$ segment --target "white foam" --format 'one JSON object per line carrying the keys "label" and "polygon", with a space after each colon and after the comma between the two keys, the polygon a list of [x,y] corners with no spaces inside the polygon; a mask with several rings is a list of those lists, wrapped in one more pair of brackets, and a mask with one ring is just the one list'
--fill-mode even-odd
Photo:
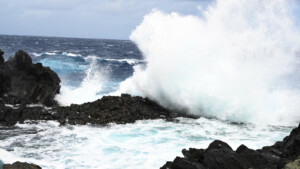
{"label": "white foam", "polygon": [[288,77],[296,76],[299,68],[299,59],[298,55],[300,47],[300,29],[295,26],[296,19],[292,12],[293,2],[284,0],[217,0],[213,5],[202,11],[204,16],[186,16],[175,13],[168,14],[155,10],[145,17],[143,22],[133,31],[130,37],[137,45],[143,54],[147,62],[147,69],[136,65],[134,75],[121,84],[119,93],[128,93],[145,96],[155,100],[167,107],[174,108],[187,109],[190,113],[216,117],[222,119],[260,123],[288,125],[299,123],[300,95],[299,89],[294,88],[293,82]]}
{"label": "white foam", "polygon": [[13,163],[17,161],[21,161],[21,158],[20,158],[16,156],[12,153],[9,152],[2,149],[0,149],[0,160],[3,161],[4,164],[9,163]]}
{"label": "white foam", "polygon": [[67,52],[64,52],[61,54],[72,57],[77,57],[82,56],[80,54],[76,54]]}
{"label": "white foam", "polygon": [[79,104],[87,102],[96,100],[102,97],[102,95],[97,94],[102,91],[102,85],[106,80],[106,76],[107,76],[105,71],[98,67],[97,62],[97,57],[93,56],[90,56],[85,58],[86,60],[90,61],[90,67],[86,72],[86,76],[81,83],[80,87],[74,89],[73,87],[69,86],[62,86],[60,94],[56,95],[56,99],[61,105],[65,105],[65,106],[69,105],[73,103],[75,104]]}
{"label": "white foam", "polygon": [[[11,163],[20,158],[24,159],[28,162],[33,162],[39,165],[44,169],[69,168],[88,169],[100,169],[136,169],[143,168],[148,169],[159,168],[167,161],[173,160],[177,156],[181,156],[181,149],[191,147],[200,148],[207,148],[210,142],[216,139],[222,140],[228,142],[235,150],[241,143],[255,149],[267,145],[271,145],[285,137],[290,132],[291,128],[267,126],[257,126],[249,124],[245,125],[236,125],[230,124],[216,120],[211,120],[203,118],[195,120],[194,119],[178,118],[178,122],[174,123],[161,120],[145,120],[139,121],[133,124],[119,125],[112,124],[106,127],[94,126],[59,126],[57,122],[48,122],[36,124],[17,124],[21,129],[19,134],[17,135],[0,141],[0,145],[4,148],[10,148],[12,157],[4,155],[0,159],[7,161],[7,156]],[[27,129],[29,131],[39,131],[36,133],[26,133]]]}
{"label": "white foam", "polygon": [[118,62],[126,62],[131,65],[134,65],[145,61],[137,59],[105,59],[103,60]]}
{"label": "white foam", "polygon": [[44,54],[47,55],[53,56],[57,54],[56,52],[58,51],[52,51],[52,52],[38,53],[35,52],[31,53],[34,57],[39,57]]}
{"label": "white foam", "polygon": [[35,52],[31,53],[34,57],[39,57],[44,53],[38,53]]}
{"label": "white foam", "polygon": [[19,104],[14,105],[10,104],[5,104],[6,107],[9,107],[14,109],[18,109],[19,108]]}
{"label": "white foam", "polygon": [[48,107],[41,104],[27,104],[26,107],[41,107],[48,110],[52,109],[52,107]]}
{"label": "white foam", "polygon": [[57,54],[54,52],[45,52],[46,55],[51,55],[52,56]]}

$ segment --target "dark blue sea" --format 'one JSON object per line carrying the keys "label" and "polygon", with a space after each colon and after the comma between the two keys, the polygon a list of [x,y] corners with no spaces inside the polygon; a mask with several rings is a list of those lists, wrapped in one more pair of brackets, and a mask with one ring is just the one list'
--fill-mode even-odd
{"label": "dark blue sea", "polygon": [[81,39],[77,38],[40,37],[36,36],[14,36],[0,35],[0,48],[5,52],[4,57],[7,59],[15,54],[19,50],[24,50],[31,56],[34,62],[39,62],[43,64],[43,66],[48,66],[58,74],[62,81],[62,85],[65,85],[74,87],[78,87],[86,76],[89,69],[93,69],[93,71],[100,71],[106,75],[106,82],[104,91],[102,92],[107,93],[115,90],[119,82],[132,75],[133,71],[133,66],[137,64],[143,63],[143,57],[135,44],[128,40]]}
{"label": "dark blue sea", "polygon": [[83,96],[86,98],[76,99],[75,103],[80,103],[88,101],[92,101],[106,94],[113,92],[118,89],[118,84],[133,74],[133,66],[140,64],[144,64],[142,55],[134,43],[128,40],[115,40],[93,39],[66,38],[50,37],[26,36],[14,36],[0,35],[0,49],[5,52],[4,57],[6,60],[13,55],[19,50],[23,50],[29,54],[35,63],[39,62],[55,71],[61,79],[62,91],[64,95],[63,99],[73,100],[71,95],[75,93],[80,93],[88,89],[94,92]]}

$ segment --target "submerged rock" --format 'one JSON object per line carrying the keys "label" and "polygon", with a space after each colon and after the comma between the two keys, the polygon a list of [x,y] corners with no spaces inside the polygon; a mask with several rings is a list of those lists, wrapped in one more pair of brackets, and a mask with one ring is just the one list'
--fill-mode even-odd
{"label": "submerged rock", "polygon": [[14,57],[9,58],[6,62],[2,62],[0,57],[0,98],[7,104],[22,104],[39,103],[43,104],[47,106],[51,106],[57,104],[54,100],[55,95],[60,92],[60,80],[57,74],[48,67],[43,67],[41,63],[32,64],[32,60],[28,54],[21,50],[16,53]]}
{"label": "submerged rock", "polygon": [[3,165],[3,169],[43,169],[39,166],[34,164],[30,164],[25,162],[26,163],[20,162],[16,162],[12,164],[5,164]]}
{"label": "submerged rock", "polygon": [[183,149],[182,152],[185,158],[176,157],[173,162],[168,162],[160,169],[251,169],[282,169],[280,168],[289,169],[300,169],[300,123],[299,126],[292,131],[289,136],[285,137],[283,141],[275,143],[273,146],[264,147],[258,150],[254,150],[250,149],[244,145],[239,146],[236,151],[233,151],[231,147],[227,143],[217,140],[211,143],[207,149],[200,149],[190,148],[189,150]]}

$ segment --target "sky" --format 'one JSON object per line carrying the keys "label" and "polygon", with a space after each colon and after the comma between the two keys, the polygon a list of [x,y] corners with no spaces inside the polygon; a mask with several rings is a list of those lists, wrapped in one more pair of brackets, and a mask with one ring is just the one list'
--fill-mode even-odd
{"label": "sky", "polygon": [[68,37],[90,38],[111,39],[129,39],[130,34],[142,21],[144,16],[149,13],[154,9],[158,9],[167,13],[173,12],[177,12],[184,15],[200,15],[199,6],[206,6],[214,0],[0,0],[0,34],[15,35],[28,35],[45,36]]}

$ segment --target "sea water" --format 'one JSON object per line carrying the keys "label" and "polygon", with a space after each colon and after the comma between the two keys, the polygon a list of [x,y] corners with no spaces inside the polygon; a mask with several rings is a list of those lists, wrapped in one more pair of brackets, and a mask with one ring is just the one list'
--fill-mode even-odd
{"label": "sea water", "polygon": [[0,158],[7,163],[11,163],[17,160],[35,163],[46,169],[80,168],[85,169],[89,168],[98,169],[137,169],[141,168],[152,169],[161,167],[167,161],[173,160],[177,156],[182,156],[181,151],[184,148],[194,147],[199,148],[206,148],[213,140],[217,139],[225,141],[235,150],[241,143],[255,149],[270,145],[280,140],[290,132],[291,127],[271,126],[258,126],[250,124],[233,124],[229,122],[203,118],[197,119],[178,118],[176,122],[169,122],[162,120],[144,120],[131,124],[120,125],[110,124],[107,126],[93,126],[89,125],[79,126],[59,126],[59,123],[51,121],[34,124],[18,124],[14,127],[1,127],[0,130]]}
{"label": "sea water", "polygon": [[199,119],[178,118],[174,121],[154,120],[145,120],[123,125],[110,124],[106,126],[79,125],[71,126],[60,126],[57,122],[47,121],[30,122],[12,127],[0,127],[0,159],[5,163],[11,163],[18,160],[35,163],[45,168],[97,168],[101,169],[146,168],[159,168],[168,160],[173,160],[176,156],[180,156],[182,148],[206,148],[212,140],[219,139],[225,141],[235,149],[242,144],[254,149],[280,141],[299,123],[300,94],[299,89],[299,70],[300,36],[297,10],[299,6],[298,1],[272,0],[217,0],[207,7],[198,7],[203,13],[199,16],[184,15],[154,10],[144,18],[143,22],[132,33],[129,40],[108,40],[0,35],[0,47],[5,53],[5,60],[20,48],[29,53],[35,63],[39,62],[57,72],[62,81],[61,93],[55,99],[62,105],[78,104],[98,99],[105,95],[117,95],[123,92],[148,97],[165,107],[180,109],[203,117]]}
{"label": "sea water", "polygon": [[[234,124],[229,121],[224,121],[204,118],[196,119],[179,118],[173,122],[161,120],[144,120],[131,124],[120,125],[112,124],[105,126],[80,125],[72,126],[60,126],[58,122],[52,121],[41,121],[34,123],[18,124],[13,127],[0,127],[0,159],[5,163],[12,163],[16,161],[21,161],[35,163],[46,169],[80,168],[84,169],[88,168],[103,169],[147,168],[151,169],[161,167],[167,160],[172,160],[177,156],[181,156],[181,150],[185,148],[206,148],[213,140],[218,139],[228,142],[234,149],[243,144],[255,149],[263,146],[270,145],[288,135],[292,127],[246,124]],[[34,62],[39,62],[57,72],[62,81],[62,94],[57,97],[61,104],[66,105],[73,103],[82,103],[86,101],[91,101],[117,90],[120,82],[133,75],[133,65],[146,65],[142,55],[131,41],[115,40],[97,40],[41,37],[11,36],[0,35],[1,48],[6,52],[5,56],[6,60],[18,49],[22,49],[29,53]],[[82,90],[86,94],[83,98]]]}

